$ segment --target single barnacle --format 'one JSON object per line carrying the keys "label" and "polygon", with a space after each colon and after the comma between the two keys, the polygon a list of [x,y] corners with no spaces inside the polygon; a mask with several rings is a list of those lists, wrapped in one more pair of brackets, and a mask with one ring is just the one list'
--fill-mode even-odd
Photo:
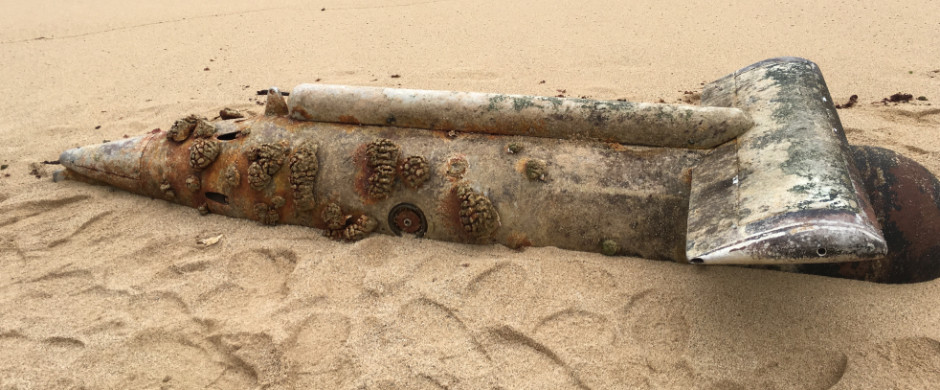
{"label": "single barnacle", "polygon": [[175,193],[172,188],[172,187],[167,180],[163,180],[159,188],[161,192],[163,192],[166,197],[170,199],[175,198]]}
{"label": "single barnacle", "polygon": [[216,126],[203,117],[198,117],[195,122],[195,125],[192,131],[192,136],[198,138],[206,138],[214,136],[216,132]]}
{"label": "single barnacle", "polygon": [[460,221],[466,233],[475,238],[482,238],[490,236],[500,225],[499,216],[497,211],[490,200],[483,194],[475,192],[468,184],[462,183],[456,186],[455,191],[459,204],[459,215]]}
{"label": "single barnacle", "polygon": [[429,165],[426,159],[421,156],[411,156],[404,159],[399,165],[399,172],[405,185],[413,189],[417,189],[428,180],[430,173]]}
{"label": "single barnacle", "polygon": [[249,165],[248,172],[248,180],[251,187],[256,190],[262,190],[272,179],[273,175],[279,171],[284,162],[287,152],[287,148],[285,144],[266,143],[249,151],[248,159],[253,162]]}
{"label": "single barnacle", "polygon": [[235,109],[230,108],[226,107],[219,111],[219,117],[224,120],[243,118],[245,116],[241,112]]}
{"label": "single barnacle", "polygon": [[195,115],[191,115],[184,118],[178,119],[167,133],[167,137],[177,142],[185,141],[190,135],[196,125],[196,122],[199,117]]}
{"label": "single barnacle", "polygon": [[255,211],[257,219],[263,224],[268,225],[276,225],[279,219],[279,215],[276,208],[268,205],[264,203],[255,203]]}
{"label": "single barnacle", "polygon": [[620,252],[621,248],[619,244],[615,241],[611,239],[606,239],[601,242],[601,253],[608,256],[613,256]]}
{"label": "single barnacle", "polygon": [[327,230],[339,230],[346,226],[347,221],[352,217],[343,213],[341,207],[337,204],[333,202],[327,204],[321,212],[321,218],[326,225]]}
{"label": "single barnacle", "polygon": [[194,175],[190,175],[186,180],[186,185],[189,190],[194,192],[199,190],[201,187],[200,179],[196,176]]}
{"label": "single barnacle", "polygon": [[232,187],[237,187],[240,183],[240,174],[236,165],[231,165],[226,168],[224,175],[224,179],[226,184]]}
{"label": "single barnacle", "polygon": [[289,178],[294,196],[295,203],[300,210],[311,210],[315,205],[314,191],[316,178],[319,167],[317,157],[318,148],[316,144],[308,140],[295,149],[289,160],[290,174]]}
{"label": "single barnacle", "polygon": [[524,165],[524,171],[525,175],[529,180],[534,181],[539,181],[543,182],[546,181],[547,171],[547,164],[544,160],[536,159],[528,159]]}
{"label": "single barnacle", "polygon": [[217,158],[220,152],[220,147],[219,142],[213,139],[208,139],[198,138],[192,144],[190,150],[190,166],[199,171],[208,167]]}
{"label": "single barnacle", "polygon": [[446,174],[451,177],[459,179],[463,177],[469,167],[469,162],[465,158],[461,157],[455,157],[448,160]]}

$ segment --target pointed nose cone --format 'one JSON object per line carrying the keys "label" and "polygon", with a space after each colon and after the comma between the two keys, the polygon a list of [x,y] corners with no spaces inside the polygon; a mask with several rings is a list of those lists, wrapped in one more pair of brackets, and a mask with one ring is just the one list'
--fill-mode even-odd
{"label": "pointed nose cone", "polygon": [[138,137],[100,144],[87,146],[66,150],[60,156],[59,161],[69,170],[70,174],[76,174],[83,178],[92,180],[134,192],[140,186],[142,165],[142,158],[146,148],[155,135],[150,133],[146,136]]}

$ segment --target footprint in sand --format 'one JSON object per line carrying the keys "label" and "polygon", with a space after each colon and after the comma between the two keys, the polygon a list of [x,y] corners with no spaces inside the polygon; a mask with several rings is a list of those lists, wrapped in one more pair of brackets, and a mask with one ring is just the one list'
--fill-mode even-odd
{"label": "footprint in sand", "polygon": [[536,326],[533,331],[536,337],[543,339],[561,341],[564,346],[577,349],[584,347],[613,345],[617,339],[616,334],[610,323],[609,319],[605,316],[594,312],[569,308],[552,314],[542,319]]}
{"label": "footprint in sand", "polygon": [[536,340],[508,326],[489,329],[484,345],[496,368],[496,377],[501,388],[541,388],[564,389],[585,389],[589,388],[575,371],[552,350]]}
{"label": "footprint in sand", "polygon": [[657,290],[646,290],[633,295],[623,307],[620,312],[620,324],[625,335],[634,345],[643,345],[645,350],[657,351],[657,355],[679,358],[686,352],[689,342],[691,329],[688,321],[681,309],[681,305],[677,305],[679,298]]}
{"label": "footprint in sand", "polygon": [[839,384],[840,388],[851,389],[855,388],[908,389],[935,389],[940,381],[940,340],[928,337],[908,337],[895,339],[872,345],[859,352],[852,354],[848,368]]}
{"label": "footprint in sand", "polygon": [[77,195],[58,199],[49,199],[33,200],[6,205],[0,209],[0,224],[0,228],[44,214],[53,213],[62,208],[67,207],[91,198],[89,195]]}
{"label": "footprint in sand", "polygon": [[445,373],[455,377],[466,379],[485,375],[490,366],[489,357],[477,338],[453,309],[434,300],[426,298],[418,298],[403,304],[400,308],[396,323],[402,336],[408,340],[408,348],[412,348],[417,356],[432,357],[433,372],[416,372],[426,376],[434,376],[440,373]]}
{"label": "footprint in sand", "polygon": [[76,374],[88,378],[99,378],[95,385],[104,388],[147,388],[156,383],[164,383],[168,377],[175,388],[205,388],[215,381],[223,373],[224,367],[197,341],[175,332],[159,330],[147,330],[138,333],[130,339],[114,342],[83,355],[73,365]]}
{"label": "footprint in sand", "polygon": [[284,344],[288,346],[285,352],[286,357],[295,363],[295,387],[308,389],[347,388],[353,379],[359,376],[355,362],[347,346],[347,341],[350,334],[351,326],[349,318],[343,315],[332,313],[318,313],[305,320],[299,327],[292,341]]}
{"label": "footprint in sand", "polygon": [[[481,295],[488,296],[496,294],[507,295],[510,291],[514,294],[518,289],[525,285],[527,278],[526,272],[524,268],[510,262],[500,262],[481,272],[471,279],[466,288],[467,293],[471,295]],[[507,289],[506,286],[516,286],[512,289]]]}

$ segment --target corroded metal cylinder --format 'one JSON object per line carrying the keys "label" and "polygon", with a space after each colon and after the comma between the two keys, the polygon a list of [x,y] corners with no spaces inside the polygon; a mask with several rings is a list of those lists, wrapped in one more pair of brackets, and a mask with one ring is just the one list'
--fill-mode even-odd
{"label": "corroded metal cylinder", "polygon": [[519,135],[560,139],[582,139],[636,145],[683,148],[711,148],[726,142],[747,131],[754,124],[742,110],[735,108],[663,104],[482,93],[308,84],[302,84],[293,89],[289,104],[292,117],[297,120],[399,127],[505,135]]}
{"label": "corroded metal cylinder", "polygon": [[[656,259],[683,260],[685,224],[688,203],[689,169],[700,159],[701,152],[683,149],[654,148],[515,136],[501,137],[463,133],[452,137],[441,131],[294,121],[284,117],[268,116],[217,123],[218,132],[209,139],[193,138],[178,143],[160,132],[129,140],[65,151],[60,160],[73,172],[135,192],[234,217],[255,219],[264,223],[284,223],[311,226],[330,231],[344,230],[363,215],[375,222],[374,230],[383,233],[420,235],[427,238],[470,243],[501,243],[511,247],[550,246],[586,251],[600,251],[604,240],[617,243],[617,253]],[[307,188],[292,182],[291,161],[301,154],[317,160],[316,182]],[[198,145],[217,144],[220,152],[204,169],[191,165],[191,156]],[[402,164],[407,160],[426,168],[420,181]],[[337,238],[345,238],[342,232],[334,232]],[[338,205],[339,213],[328,210]],[[539,175],[531,175],[534,165]],[[187,183],[200,182],[197,188]],[[342,220],[331,226],[336,217]]]}
{"label": "corroded metal cylinder", "polygon": [[[272,88],[264,116],[215,122],[191,115],[175,122],[169,131],[155,131],[141,137],[65,151],[59,158],[73,178],[102,182],[133,192],[197,208],[201,212],[253,219],[265,224],[293,224],[316,227],[335,239],[356,240],[374,232],[470,243],[500,243],[510,247],[547,246],[617,255],[719,264],[789,264],[856,261],[855,273],[805,266],[801,270],[885,281],[940,275],[934,229],[926,232],[907,222],[911,214],[939,211],[937,185],[915,192],[904,188],[933,177],[914,164],[878,153],[851,152],[818,67],[805,59],[783,58],[760,62],[705,86],[702,107],[474,93],[305,85],[296,88],[287,102]],[[898,201],[925,205],[898,209]]]}

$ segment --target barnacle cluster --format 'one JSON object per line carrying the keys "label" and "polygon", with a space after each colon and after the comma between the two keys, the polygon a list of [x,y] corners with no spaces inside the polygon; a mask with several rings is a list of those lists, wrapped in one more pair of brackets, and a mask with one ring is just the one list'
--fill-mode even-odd
{"label": "barnacle cluster", "polygon": [[397,171],[396,167],[400,154],[400,147],[388,139],[378,139],[367,146],[366,152],[367,164],[372,169],[372,173],[368,179],[368,193],[371,198],[378,200],[387,198],[391,193],[394,183]]}
{"label": "barnacle cluster", "polygon": [[278,172],[284,163],[288,149],[285,143],[266,143],[251,149],[248,153],[248,160],[253,162],[248,166],[248,181],[251,187],[256,190],[261,190],[271,181],[274,174]]}
{"label": "barnacle cluster", "polygon": [[490,200],[483,194],[475,191],[466,183],[456,184],[455,191],[459,204],[459,213],[460,221],[466,233],[472,237],[477,238],[482,238],[490,236],[500,225],[499,216],[497,211]]}
{"label": "barnacle cluster", "polygon": [[206,168],[217,159],[221,149],[218,141],[210,138],[196,138],[193,142],[190,149],[190,166],[198,171]]}
{"label": "barnacle cluster", "polygon": [[332,202],[327,204],[321,212],[321,217],[326,225],[327,230],[338,230],[344,228],[348,220],[351,216],[344,214],[341,208],[338,204]]}
{"label": "barnacle cluster", "polygon": [[324,235],[333,239],[348,241],[357,241],[363,239],[377,228],[379,222],[365,215],[361,215],[351,222],[352,216],[344,213],[338,204],[331,202],[321,211],[321,217],[327,226]]}
{"label": "barnacle cluster", "polygon": [[270,205],[265,203],[255,203],[255,211],[257,219],[263,224],[268,225],[276,225],[280,217],[278,210],[279,208],[283,207],[286,202],[282,197],[276,196],[272,200]]}
{"label": "barnacle cluster", "polygon": [[409,156],[403,160],[399,165],[399,170],[403,183],[407,186],[413,189],[417,189],[428,180],[430,173],[429,165],[426,159],[421,156]]}
{"label": "barnacle cluster", "polygon": [[351,241],[357,241],[363,239],[376,229],[378,224],[377,221],[365,215],[360,215],[357,219],[343,228],[334,230],[327,230],[326,235],[331,238],[338,240]]}
{"label": "barnacle cluster", "polygon": [[289,179],[294,196],[295,203],[300,210],[311,210],[315,205],[314,190],[317,173],[319,168],[317,156],[318,146],[314,143],[310,141],[306,141],[295,149],[289,160],[290,175]]}

